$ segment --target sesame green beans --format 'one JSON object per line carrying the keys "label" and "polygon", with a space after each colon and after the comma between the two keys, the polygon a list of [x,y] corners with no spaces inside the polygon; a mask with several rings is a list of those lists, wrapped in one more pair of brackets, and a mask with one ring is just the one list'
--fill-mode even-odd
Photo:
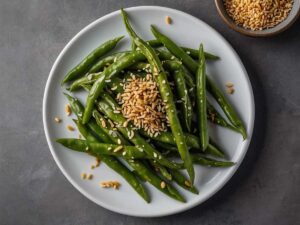
{"label": "sesame green beans", "polygon": [[104,43],[98,47],[94,50],[67,74],[62,81],[61,84],[63,84],[67,82],[75,79],[79,77],[84,75],[90,68],[95,61],[102,56],[107,53],[115,47],[118,43],[124,36],[122,36],[108,41]]}
{"label": "sesame green beans", "polygon": [[[239,131],[242,135],[245,140],[247,138],[247,134],[244,126],[242,122],[239,118],[237,114],[224,95],[221,91],[214,83],[211,79],[206,76],[206,84],[207,90],[211,93],[218,103],[226,115],[229,120]],[[198,65],[194,60],[194,59],[187,54],[187,53],[168,37],[159,32],[154,26],[151,27],[152,32],[156,38],[160,40],[169,51],[176,57],[181,60],[184,65],[194,74],[196,74],[198,70]]]}
{"label": "sesame green beans", "polygon": [[197,72],[196,77],[196,101],[198,116],[197,114],[198,120],[198,126],[200,139],[201,147],[205,151],[209,143],[208,131],[207,122],[206,91],[206,81],[205,72],[206,70],[204,53],[203,46],[203,44],[201,44],[199,49],[199,53],[200,65]]}
{"label": "sesame green beans", "polygon": [[181,158],[183,161],[189,175],[191,183],[193,183],[195,175],[193,164],[189,153],[187,147],[179,119],[177,115],[177,110],[173,98],[172,92],[170,87],[167,81],[167,77],[165,73],[161,62],[156,54],[155,50],[148,44],[139,37],[134,31],[129,23],[127,16],[124,10],[121,10],[123,18],[124,23],[127,31],[136,44],[149,62],[151,67],[152,73],[156,82],[158,83],[159,87],[159,91],[164,102],[166,102],[166,111],[170,122],[170,126],[176,142]]}
{"label": "sesame green beans", "polygon": [[88,95],[86,103],[86,106],[83,117],[83,124],[87,123],[92,115],[92,111],[94,107],[94,104],[106,85],[106,83],[109,83],[113,77],[124,69],[130,66],[136,62],[141,61],[145,58],[144,55],[139,52],[135,51],[124,57],[112,64],[108,67],[102,72],[103,76],[101,76],[96,80],[91,89]]}
{"label": "sesame green beans", "polygon": [[[159,177],[149,168],[141,161],[135,159],[136,156],[138,158],[143,156],[144,154],[144,158],[153,158],[147,156],[146,152],[136,146],[125,146],[122,144],[129,144],[127,140],[120,139],[120,134],[116,130],[117,135],[110,135],[111,141],[115,144],[120,145],[112,151],[116,153],[122,150],[122,156],[131,167],[135,170],[137,175],[143,180],[147,181],[159,190],[176,200],[183,202],[185,201],[184,199],[173,186],[165,182]],[[112,126],[102,117],[103,121],[108,124],[106,129],[103,131],[112,131]],[[89,143],[90,148],[95,150],[97,146],[93,143]],[[112,106],[115,106],[115,104],[111,98],[107,98]],[[160,167],[166,176],[166,170],[163,170],[164,167],[157,163]],[[177,164],[178,169],[182,168],[182,164]],[[130,141],[132,138],[126,135],[125,135]],[[121,150],[120,144],[123,145]],[[115,150],[118,149],[118,151]]]}

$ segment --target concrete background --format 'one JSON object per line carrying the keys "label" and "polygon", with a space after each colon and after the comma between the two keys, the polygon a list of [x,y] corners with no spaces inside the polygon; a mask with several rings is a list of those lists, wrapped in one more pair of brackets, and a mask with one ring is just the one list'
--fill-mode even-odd
{"label": "concrete background", "polygon": [[[0,224],[61,224],[65,225],[98,224],[111,224],[115,225],[132,224],[150,225],[155,224],[171,224],[234,225],[238,224],[253,225],[266,224],[279,225],[300,224],[300,197],[299,193],[300,183],[300,69],[300,25],[299,21],[289,30],[274,38],[256,39],[239,35],[225,25],[217,14],[213,1],[187,0],[183,1],[175,0],[142,0],[121,1],[113,0],[75,0],[71,1],[57,0],[0,0],[0,7],[0,172]],[[253,139],[247,156],[242,166],[229,184],[210,200],[204,204],[181,214],[162,218],[148,219],[136,218],[115,214],[92,203],[71,186],[59,170],[52,158],[45,139],[42,121],[42,100],[45,83],[54,60],[65,45],[79,30],[101,16],[118,9],[138,5],[161,5],[183,10],[203,20],[220,32],[233,46],[247,68],[254,89],[257,117]]]}

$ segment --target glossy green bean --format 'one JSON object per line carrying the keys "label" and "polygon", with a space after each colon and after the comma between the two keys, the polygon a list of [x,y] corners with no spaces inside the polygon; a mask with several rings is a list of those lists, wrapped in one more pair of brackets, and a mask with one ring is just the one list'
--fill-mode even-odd
{"label": "glossy green bean", "polygon": [[[140,158],[145,159],[150,158],[144,152],[140,152],[136,147],[124,145],[103,143],[99,142],[93,142],[79,139],[69,138],[60,138],[55,141],[70,149],[81,152],[86,152],[90,153],[90,152],[98,156],[107,155],[122,157],[126,159],[138,159]],[[123,147],[121,148],[123,149],[119,149],[119,146]],[[117,151],[114,150],[117,149]]]}
{"label": "glossy green bean", "polygon": [[172,179],[172,176],[166,168],[158,163],[152,160],[149,161],[151,165],[152,165],[155,170],[156,171],[160,173],[162,177],[169,181],[173,180]]}
{"label": "glossy green bean", "polygon": [[223,117],[215,108],[208,100],[207,103],[207,117],[209,121],[213,123],[230,129],[234,131],[239,133],[239,129],[238,131],[237,128],[233,126],[224,119]]}
{"label": "glossy green bean", "polygon": [[135,51],[123,57],[119,60],[112,64],[103,71],[104,75],[99,77],[94,83],[88,95],[86,103],[86,106],[83,117],[83,124],[87,123],[92,115],[92,111],[94,107],[94,104],[96,100],[99,96],[103,90],[107,83],[111,82],[111,80],[113,77],[124,69],[127,68],[136,62],[145,59],[144,55],[139,52]]}
{"label": "glossy green bean", "polygon": [[[172,145],[176,145],[174,138],[174,136],[169,132],[165,132],[158,135],[154,137],[150,137],[146,132],[142,131],[139,132],[144,136],[152,139],[158,141]],[[189,148],[193,148],[198,149],[202,151],[201,148],[199,138],[194,135],[186,133],[185,132],[184,136],[187,144]],[[216,147],[214,143],[210,140],[210,143],[207,148],[205,152],[205,153],[213,155],[224,159],[225,155],[221,150]]]}
{"label": "glossy green bean", "polygon": [[187,178],[179,171],[177,170],[169,170],[170,173],[173,178],[173,179],[178,185],[187,190],[195,194],[198,194],[199,192],[195,186],[191,185]]}
{"label": "glossy green bean", "polygon": [[124,10],[121,10],[123,18],[124,23],[127,31],[132,39],[147,59],[150,64],[153,76],[156,82],[158,83],[159,89],[162,99],[166,104],[166,111],[170,122],[170,126],[173,134],[182,160],[183,160],[192,184],[193,184],[195,175],[193,164],[187,147],[179,119],[177,115],[177,110],[173,99],[173,95],[170,87],[167,81],[167,77],[161,62],[156,54],[155,50],[148,44],[139,37],[134,31],[129,23],[127,16]]}
{"label": "glossy green bean", "polygon": [[124,36],[121,36],[106,42],[101,45],[94,50],[86,57],[65,76],[61,83],[62,84],[75,79],[79,77],[84,75],[90,68],[96,60],[113,49]]}
{"label": "glossy green bean", "polygon": [[88,74],[96,73],[99,72],[106,67],[118,60],[122,57],[130,53],[128,52],[119,52],[111,55],[104,57],[106,58],[101,59],[97,62],[88,70]]}
{"label": "glossy green bean", "polygon": [[[118,141],[116,142],[120,142],[125,145],[131,145],[118,131],[114,130],[113,131],[113,127],[111,127],[111,123],[113,124],[113,122],[110,123],[105,119],[103,115],[102,115],[96,110],[94,110],[93,113],[93,117],[95,118],[96,122],[106,134],[108,137],[109,135],[110,139],[113,139]],[[116,143],[115,141],[113,142]]]}
{"label": "glossy green bean", "polygon": [[205,60],[203,46],[201,43],[199,50],[199,63],[200,63],[196,76],[196,100],[198,123],[198,125],[201,148],[202,148],[204,152],[208,146],[209,142],[208,130],[207,121],[206,92],[206,71]]}
{"label": "glossy green bean", "polygon": [[207,87],[208,90],[212,95],[218,103],[225,114],[229,120],[239,133],[243,135],[244,141],[247,137],[247,133],[242,121],[240,119],[235,111],[229,102],[225,97],[223,93],[219,89],[211,80],[211,79],[207,77]]}
{"label": "glossy green bean", "polygon": [[[130,166],[135,170],[138,175],[151,184],[159,190],[170,197],[181,202],[185,202],[185,200],[180,194],[172,185],[167,182],[165,182],[159,177],[145,166],[144,164],[140,163],[135,160],[130,160],[129,163]],[[162,186],[162,182],[164,182],[165,186]]]}
{"label": "glossy green bean", "polygon": [[187,89],[184,77],[184,71],[182,70],[177,70],[173,73],[174,77],[175,86],[178,98],[178,101],[180,101],[181,110],[183,119],[183,123],[182,123],[187,132],[190,132],[191,130],[192,114],[192,104],[190,98],[188,94],[188,89]]}
{"label": "glossy green bean", "polygon": [[203,165],[201,166],[216,167],[230,167],[236,164],[234,162],[226,161],[216,161],[218,160],[208,158],[201,155],[195,154],[196,155],[192,155],[193,162],[196,164]]}
{"label": "glossy green bean", "polygon": [[[185,47],[181,47],[185,52],[195,59],[199,59],[199,51],[195,49]],[[161,41],[157,39],[153,39],[155,40],[151,40],[147,41],[148,44],[153,47],[162,47],[163,45]],[[220,57],[210,53],[206,52],[204,52],[206,60],[216,60],[220,59]]]}

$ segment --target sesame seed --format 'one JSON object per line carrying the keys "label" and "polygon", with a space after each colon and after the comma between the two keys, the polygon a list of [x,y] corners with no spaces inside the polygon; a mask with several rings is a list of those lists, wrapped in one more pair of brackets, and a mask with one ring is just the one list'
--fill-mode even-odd
{"label": "sesame seed", "polygon": [[168,26],[169,25],[172,23],[172,20],[170,16],[166,16],[165,18],[165,22]]}
{"label": "sesame seed", "polygon": [[87,177],[88,180],[92,180],[93,178],[93,174],[88,174]]}
{"label": "sesame seed", "polygon": [[70,116],[72,112],[71,109],[70,104],[67,104],[65,108],[65,109],[67,116]]}
{"label": "sesame seed", "polygon": [[123,146],[119,146],[117,147],[112,151],[114,152],[118,152],[123,149]]}
{"label": "sesame seed", "polygon": [[160,186],[163,190],[166,186],[166,184],[163,180],[160,184]]}
{"label": "sesame seed", "polygon": [[55,117],[54,120],[56,123],[60,123],[62,121],[59,117]]}
{"label": "sesame seed", "polygon": [[75,128],[73,126],[69,125],[67,125],[67,129],[70,131],[75,131]]}
{"label": "sesame seed", "polygon": [[87,174],[85,173],[81,173],[81,179],[86,179],[87,178]]}

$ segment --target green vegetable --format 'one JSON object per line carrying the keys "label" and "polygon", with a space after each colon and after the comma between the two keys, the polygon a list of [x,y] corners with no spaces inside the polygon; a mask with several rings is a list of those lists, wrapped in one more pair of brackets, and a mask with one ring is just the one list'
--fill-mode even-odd
{"label": "green vegetable", "polygon": [[175,85],[177,93],[178,99],[180,102],[181,110],[183,117],[183,122],[184,126],[189,133],[191,131],[192,113],[192,104],[190,98],[188,94],[188,90],[185,83],[184,75],[184,71],[182,70],[176,70],[174,73],[174,77]]}
{"label": "green vegetable", "polygon": [[127,16],[124,10],[121,10],[123,18],[124,23],[127,31],[132,39],[147,59],[150,64],[153,76],[155,80],[159,85],[159,89],[162,99],[166,104],[166,111],[170,122],[170,126],[176,142],[181,158],[183,161],[188,173],[190,177],[191,183],[195,182],[194,181],[195,174],[193,165],[185,140],[178,116],[177,117],[177,112],[175,104],[173,100],[173,97],[171,89],[167,81],[167,77],[162,66],[162,64],[153,48],[140,38],[134,31],[129,23]]}
{"label": "green vegetable", "polygon": [[207,76],[207,88],[208,90],[216,100],[229,120],[239,133],[241,133],[244,139],[248,138],[247,137],[247,133],[245,128],[242,122],[239,118],[237,114],[224,95],[212,81]]}
{"label": "green vegetable", "polygon": [[236,127],[235,127],[226,121],[222,116],[214,107],[208,100],[207,103],[207,117],[209,121],[216,124],[230,129],[236,132],[239,132]]}
{"label": "green vegetable", "polygon": [[128,52],[118,52],[120,53],[115,53],[111,55],[104,57],[106,58],[101,59],[97,62],[89,69],[88,74],[96,73],[118,60],[122,57],[130,53]]}
{"label": "green vegetable", "polygon": [[169,181],[173,180],[172,179],[172,176],[166,168],[158,163],[152,160],[150,160],[150,164],[154,167],[155,170],[159,172],[162,176],[164,178]]}
{"label": "green vegetable", "polygon": [[204,166],[215,167],[230,167],[234,165],[235,165],[235,163],[227,161],[219,161],[212,159],[199,155],[192,155],[193,162],[196,164],[199,164]]}
{"label": "green vegetable", "polygon": [[209,140],[207,122],[206,91],[206,81],[205,72],[206,70],[204,53],[203,46],[201,43],[199,50],[199,54],[200,64],[198,71],[196,75],[196,96],[197,108],[198,116],[197,114],[198,120],[198,124],[201,147],[202,148],[204,152],[208,146],[209,142]]}
{"label": "green vegetable", "polygon": [[131,158],[137,159],[142,158],[144,159],[149,157],[143,152],[140,152],[137,148],[133,146],[123,145],[115,143],[116,144],[110,144],[98,142],[93,142],[79,139],[69,138],[61,138],[56,140],[59,143],[70,149],[81,152],[91,152],[96,155],[99,156],[104,155],[108,155],[122,157],[126,159],[133,159]]}
{"label": "green vegetable", "polygon": [[[142,131],[139,132],[144,136],[160,142],[170,144],[172,145],[176,145],[174,138],[174,136],[169,132],[164,132],[156,136],[150,137],[146,132]],[[197,149],[201,150],[199,138],[194,135],[186,133],[185,132],[184,137],[185,139],[188,146],[188,147]],[[208,146],[205,152],[205,153],[213,155],[224,159],[225,155],[221,150],[216,147],[214,143],[210,140],[211,143]]]}
{"label": "green vegetable", "polygon": [[[211,93],[218,103],[230,121],[240,132],[245,140],[247,136],[247,134],[245,128],[242,122],[237,115],[233,108],[229,103],[222,92],[219,89],[213,82],[213,81],[206,76],[206,86],[209,92]],[[183,64],[194,74],[196,74],[198,69],[198,65],[184,50],[179,47],[168,37],[162,34],[153,26],[152,27],[152,32],[155,36],[156,38],[160,40],[169,51],[175,56],[182,61]]]}
{"label": "green vegetable", "polygon": [[177,170],[171,170],[169,171],[172,176],[174,181],[180,186],[185,189],[195,194],[198,194],[199,192],[195,186],[191,185],[187,178],[179,171]]}
{"label": "green vegetable", "polygon": [[[199,51],[195,49],[185,47],[181,47],[186,53],[195,59],[199,59]],[[155,40],[151,40],[147,41],[148,44],[153,47],[159,47],[163,46],[162,42],[160,40],[156,39]],[[206,60],[216,60],[220,59],[220,57],[210,53],[206,52],[204,52]]]}
{"label": "green vegetable", "polygon": [[133,64],[138,61],[142,61],[145,57],[139,52],[135,51],[123,57],[105,69],[102,73],[103,75],[98,78],[94,83],[88,95],[86,103],[86,107],[84,112],[83,121],[84,124],[87,123],[92,115],[93,107],[94,109],[94,104],[97,99],[100,95],[107,83],[111,82],[111,80],[113,77],[124,69],[127,68]]}
{"label": "green vegetable", "polygon": [[[130,166],[135,170],[138,175],[151,184],[159,190],[172,198],[177,200],[181,202],[185,202],[185,200],[173,186],[168,183],[164,181],[160,178],[154,173],[150,170],[143,164],[138,162],[135,160],[130,160],[129,163]],[[165,186],[162,185],[162,182],[164,182]]]}
{"label": "green vegetable", "polygon": [[114,48],[117,44],[124,36],[122,36],[108,41],[104,43],[98,47],[94,50],[76,66],[65,76],[61,83],[62,84],[75,79],[85,74],[90,68],[95,61],[102,56],[107,53]]}

